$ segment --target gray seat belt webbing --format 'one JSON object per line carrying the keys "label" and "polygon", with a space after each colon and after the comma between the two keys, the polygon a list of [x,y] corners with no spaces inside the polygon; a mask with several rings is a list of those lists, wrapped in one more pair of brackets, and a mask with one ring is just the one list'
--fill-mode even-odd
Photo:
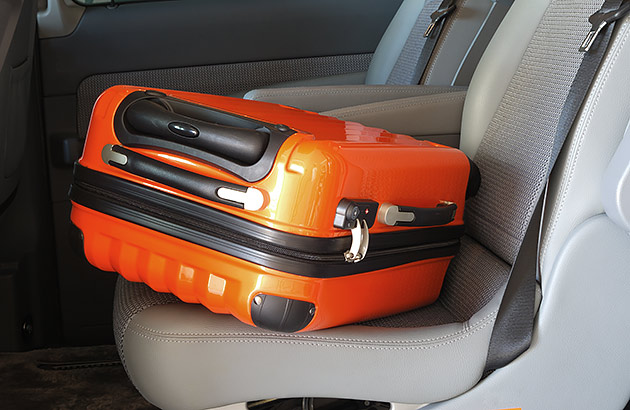
{"label": "gray seat belt webbing", "polygon": [[386,84],[409,85],[417,85],[422,77],[436,45],[448,16],[456,9],[456,0],[443,0],[436,11],[431,14],[431,21],[423,34],[424,40],[422,47],[414,47],[413,42],[423,41],[417,38],[418,32],[418,24],[421,24],[421,18],[424,13],[419,14],[419,19],[414,26],[401,53],[408,53],[403,60],[399,58],[392,70],[387,80]]}
{"label": "gray seat belt webbing", "polygon": [[470,81],[478,63],[486,48],[500,24],[515,0],[494,0],[486,18],[467,52],[455,75],[452,85],[468,85]]}
{"label": "gray seat belt webbing", "polygon": [[[484,373],[503,367],[521,354],[530,346],[533,332],[537,256],[537,238],[540,222],[543,188],[538,194],[538,204],[528,223],[528,228],[509,276],[508,283],[497,316],[492,333]],[[616,21],[630,12],[630,0],[606,0],[601,9],[588,19],[594,25],[580,48],[585,54],[571,86],[556,130],[556,134],[547,170],[547,178],[551,172],[560,151],[573,125],[603,58],[611,38],[614,24]]]}

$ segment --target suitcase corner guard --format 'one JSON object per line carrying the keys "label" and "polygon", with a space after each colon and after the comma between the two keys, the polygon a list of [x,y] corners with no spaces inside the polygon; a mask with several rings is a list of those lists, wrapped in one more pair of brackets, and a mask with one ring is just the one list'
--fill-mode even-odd
{"label": "suitcase corner guard", "polygon": [[316,309],[314,304],[305,301],[290,299],[272,295],[258,294],[252,299],[251,306],[251,315],[253,323],[258,327],[274,331],[287,332],[297,332],[307,327],[314,317]]}

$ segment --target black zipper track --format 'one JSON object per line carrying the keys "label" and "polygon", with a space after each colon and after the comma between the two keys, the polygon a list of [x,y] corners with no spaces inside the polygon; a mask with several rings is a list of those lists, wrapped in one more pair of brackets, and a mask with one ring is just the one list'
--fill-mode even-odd
{"label": "black zipper track", "polygon": [[[350,238],[310,238],[274,230],[202,205],[77,165],[75,169],[75,179],[70,191],[70,199],[77,203],[108,215],[254,263],[274,269],[308,277],[326,278],[350,275],[396,266],[420,260],[454,255],[459,246],[459,237],[464,229],[444,229],[457,227],[444,227],[434,233],[442,232],[432,242],[428,242],[430,232],[418,236],[415,242],[407,242],[407,246],[399,246],[402,238],[391,234],[371,235],[369,251],[365,259],[358,263],[346,263],[342,253],[350,247]],[[396,247],[383,247],[390,241]],[[371,246],[374,241],[381,246]],[[291,243],[291,247],[283,246]]]}

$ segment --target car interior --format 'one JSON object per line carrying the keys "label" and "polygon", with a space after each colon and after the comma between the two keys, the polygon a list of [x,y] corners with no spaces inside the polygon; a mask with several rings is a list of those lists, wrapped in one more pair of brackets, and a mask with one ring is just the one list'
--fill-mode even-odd
{"label": "car interior", "polygon": [[[597,409],[630,409],[630,323],[624,315],[630,311],[630,44],[630,0],[0,0],[0,404],[6,409],[222,409],[226,410]],[[323,330],[285,333],[253,326],[108,271],[98,270],[85,257],[83,232],[71,222],[73,168],[82,154],[95,104],[104,91],[118,85],[193,92],[282,105],[457,148],[478,166],[482,182],[476,195],[466,200],[465,230],[435,302],[410,311]],[[365,298],[379,298],[377,288]]]}

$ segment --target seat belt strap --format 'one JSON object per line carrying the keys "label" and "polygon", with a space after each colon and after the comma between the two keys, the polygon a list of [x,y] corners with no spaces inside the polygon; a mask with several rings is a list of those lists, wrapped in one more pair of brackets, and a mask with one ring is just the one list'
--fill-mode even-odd
{"label": "seat belt strap", "polygon": [[458,69],[453,80],[452,85],[459,86],[465,86],[469,84],[473,74],[486,48],[503,19],[513,4],[514,0],[494,0],[486,17]]}
{"label": "seat belt strap", "polygon": [[[425,28],[420,26],[426,18],[426,11],[421,12],[401,52],[401,56],[395,64],[387,80],[386,84],[409,85],[418,85],[425,71],[443,28],[446,20],[453,13],[456,8],[456,0],[443,0],[436,10],[430,16],[429,26]],[[424,45],[418,46],[420,41],[424,41]],[[422,35],[421,39],[417,38]]]}
{"label": "seat belt strap", "polygon": [[495,322],[490,341],[484,374],[508,364],[530,346],[534,318],[539,229],[542,217],[543,200],[541,195],[538,201],[528,226],[516,258],[511,270],[508,281]]}
{"label": "seat belt strap", "polygon": [[[535,289],[538,239],[537,235],[541,220],[543,188],[538,194],[538,203],[537,208],[529,219],[527,230],[511,270],[508,281],[492,332],[484,373],[486,374],[509,363],[526,350],[531,344],[534,320]],[[570,88],[557,129],[547,170],[548,178],[561,149],[575,121],[604,56],[612,35],[614,23],[630,12],[630,0],[606,0],[599,11],[593,14],[589,19],[593,26],[579,49],[584,52],[582,61]]]}

